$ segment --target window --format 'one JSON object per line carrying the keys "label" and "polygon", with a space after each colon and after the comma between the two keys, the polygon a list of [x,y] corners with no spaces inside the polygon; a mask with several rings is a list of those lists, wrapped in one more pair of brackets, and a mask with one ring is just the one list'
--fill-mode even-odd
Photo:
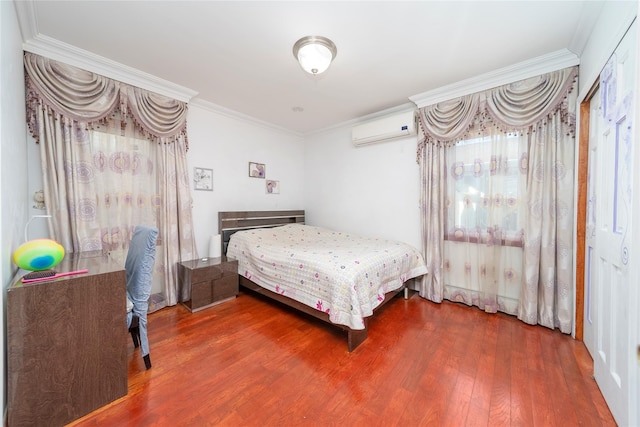
{"label": "window", "polygon": [[95,210],[95,226],[99,227],[103,251],[112,251],[126,248],[136,225],[141,224],[157,226],[160,204],[158,192],[158,181],[156,175],[156,157],[158,145],[147,140],[100,132],[91,130],[90,139],[96,193]]}
{"label": "window", "polygon": [[459,142],[447,152],[447,162],[446,239],[450,240],[489,244],[504,244],[514,246],[521,246],[524,223],[522,211],[527,169],[527,139],[526,135],[496,133],[486,134]]}

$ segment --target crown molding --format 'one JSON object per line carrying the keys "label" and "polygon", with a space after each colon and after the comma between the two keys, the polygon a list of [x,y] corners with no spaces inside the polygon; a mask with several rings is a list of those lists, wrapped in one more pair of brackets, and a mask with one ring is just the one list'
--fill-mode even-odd
{"label": "crown molding", "polygon": [[39,33],[37,18],[33,0],[23,0],[14,2],[23,42],[23,50],[55,60],[138,87],[188,103],[198,92],[162,79],[152,75],[116,62],[57,40]]}
{"label": "crown molding", "polygon": [[23,43],[23,50],[71,65],[134,86],[138,87],[188,103],[198,92],[162,79],[152,75],[81,49],[41,34],[37,35]]}
{"label": "crown molding", "polygon": [[563,49],[539,57],[528,60],[462,81],[409,97],[419,108],[490,89],[532,77],[580,64],[578,56],[567,49]]}
{"label": "crown molding", "polygon": [[254,117],[219,105],[199,98],[195,98],[190,102],[190,106],[198,107],[219,115],[244,122],[273,131],[302,138],[304,134],[258,119]]}
{"label": "crown molding", "polygon": [[416,105],[412,102],[408,102],[403,104],[372,113],[352,119],[341,122],[324,128],[308,132],[303,136],[312,136],[324,133],[345,127],[352,126],[385,117],[397,114],[416,110]]}

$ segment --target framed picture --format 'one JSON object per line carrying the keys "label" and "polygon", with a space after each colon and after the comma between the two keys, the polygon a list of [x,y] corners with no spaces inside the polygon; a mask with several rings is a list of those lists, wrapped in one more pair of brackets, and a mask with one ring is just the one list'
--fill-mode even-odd
{"label": "framed picture", "polygon": [[279,194],[280,192],[280,186],[279,181],[273,180],[266,180],[266,193],[269,194]]}
{"label": "framed picture", "polygon": [[264,179],[266,175],[266,168],[264,164],[252,162],[249,162],[249,177],[259,178],[263,178]]}
{"label": "framed picture", "polygon": [[211,169],[196,167],[194,170],[194,182],[195,190],[213,191],[213,170]]}

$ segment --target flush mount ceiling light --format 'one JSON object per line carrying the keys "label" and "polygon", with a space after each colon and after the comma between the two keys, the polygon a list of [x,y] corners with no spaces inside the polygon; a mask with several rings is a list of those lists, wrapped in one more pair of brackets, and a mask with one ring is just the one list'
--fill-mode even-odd
{"label": "flush mount ceiling light", "polygon": [[293,54],[305,71],[311,74],[316,75],[321,73],[327,70],[332,61],[337,56],[337,49],[334,43],[328,38],[320,36],[307,36],[298,40],[293,47]]}

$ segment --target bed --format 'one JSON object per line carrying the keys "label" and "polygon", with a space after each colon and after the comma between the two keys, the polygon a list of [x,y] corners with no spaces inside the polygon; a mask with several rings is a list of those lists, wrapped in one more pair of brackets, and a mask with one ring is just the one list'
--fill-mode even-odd
{"label": "bed", "polygon": [[320,319],[346,331],[349,351],[352,351],[366,339],[368,319],[382,306],[404,290],[406,282],[427,272],[421,253],[411,246],[401,242],[359,236],[304,224],[304,211],[284,211],[219,212],[219,229],[222,235],[222,249],[227,257],[237,259],[240,283],[243,287],[271,298]]}

